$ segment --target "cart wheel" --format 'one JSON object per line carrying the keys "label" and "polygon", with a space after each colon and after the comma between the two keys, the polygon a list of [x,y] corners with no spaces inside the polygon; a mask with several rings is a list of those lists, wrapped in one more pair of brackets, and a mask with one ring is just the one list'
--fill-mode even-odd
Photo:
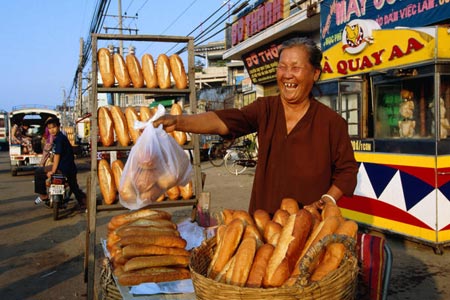
{"label": "cart wheel", "polygon": [[17,176],[18,172],[18,169],[16,168],[12,168],[11,171],[11,175],[13,176]]}

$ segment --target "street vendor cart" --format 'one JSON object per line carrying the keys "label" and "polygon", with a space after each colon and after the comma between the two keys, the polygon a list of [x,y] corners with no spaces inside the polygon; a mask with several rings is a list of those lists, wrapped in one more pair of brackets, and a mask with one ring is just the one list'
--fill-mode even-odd
{"label": "street vendor cart", "polygon": [[372,27],[371,34],[367,34],[367,28],[374,25],[366,20],[353,20],[351,26],[366,29],[357,46],[343,32],[343,41],[324,52],[324,67],[321,86],[323,95],[320,99],[335,107],[347,119],[356,159],[359,163],[358,183],[353,197],[345,197],[338,202],[345,216],[371,228],[399,235],[432,246],[439,254],[450,242],[450,168],[450,30],[445,26],[385,29]]}

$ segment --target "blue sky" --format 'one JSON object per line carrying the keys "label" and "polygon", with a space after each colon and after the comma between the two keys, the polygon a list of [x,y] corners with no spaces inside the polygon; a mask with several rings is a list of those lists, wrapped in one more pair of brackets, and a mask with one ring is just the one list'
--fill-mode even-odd
{"label": "blue sky", "polygon": [[[62,104],[64,95],[70,92],[79,58],[80,38],[87,38],[97,0],[16,0],[2,2],[2,16],[0,20],[1,40],[0,54],[2,71],[0,75],[1,91],[0,109],[11,111],[13,106],[39,104],[54,106]],[[122,12],[133,17],[138,11],[138,19],[123,19],[123,27],[139,28],[139,34],[186,36],[223,5],[223,0],[170,0],[170,8],[167,1],[151,0],[122,0]],[[161,53],[176,51],[181,46],[156,43],[136,45],[137,49],[136,54],[140,57],[144,52],[150,53],[155,57]],[[226,11],[227,5],[220,12],[191,35],[195,37],[210,24]],[[112,17],[107,17],[103,26],[118,27],[118,19]],[[108,11],[108,15],[117,15],[117,0],[112,0]],[[222,40],[223,34],[212,38],[207,42]],[[84,70],[86,74],[91,68],[90,62]],[[212,32],[224,27],[223,23]],[[111,31],[107,33],[118,33]]]}

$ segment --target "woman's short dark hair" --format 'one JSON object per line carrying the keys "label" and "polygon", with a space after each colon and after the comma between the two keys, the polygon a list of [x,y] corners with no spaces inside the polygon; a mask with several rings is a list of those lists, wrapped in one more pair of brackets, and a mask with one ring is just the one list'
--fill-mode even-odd
{"label": "woman's short dark hair", "polygon": [[296,37],[285,41],[282,43],[280,49],[279,47],[278,56],[280,57],[283,50],[297,46],[300,46],[305,48],[309,55],[309,62],[315,69],[322,70],[321,61],[323,56],[322,52],[315,42],[309,38],[303,37]]}
{"label": "woman's short dark hair", "polygon": [[58,118],[48,118],[45,122],[45,124],[46,128],[49,124],[53,124],[59,127],[60,126],[60,122]]}

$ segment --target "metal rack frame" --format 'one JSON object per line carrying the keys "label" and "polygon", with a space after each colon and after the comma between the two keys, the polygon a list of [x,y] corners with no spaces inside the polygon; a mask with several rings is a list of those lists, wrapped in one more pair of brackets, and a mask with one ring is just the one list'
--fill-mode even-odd
{"label": "metal rack frame", "polygon": [[[97,168],[98,152],[117,151],[126,151],[131,149],[131,146],[127,147],[120,146],[104,147],[98,147],[98,125],[97,121],[98,97],[98,93],[136,93],[157,95],[182,96],[189,95],[190,110],[192,114],[197,114],[197,104],[195,86],[194,53],[194,37],[146,35],[92,34],[92,89],[90,97],[92,115],[91,120],[91,170],[87,182],[87,202],[88,208],[87,217],[85,271],[85,280],[87,283],[87,293],[88,299],[94,299],[95,295],[96,278],[95,273],[95,255],[97,246],[96,241],[96,220],[98,211],[122,210],[127,209],[119,204],[111,205],[97,205],[97,187],[98,183],[97,172]],[[183,43],[187,43],[188,59],[187,71],[189,84],[187,89],[158,89],[136,88],[130,87],[124,88],[116,87],[106,88],[98,85],[98,66],[97,62],[98,40],[136,41],[151,42],[162,42]],[[195,211],[199,196],[202,191],[202,178],[200,162],[199,137],[197,134],[192,134],[190,142],[182,147],[185,149],[193,151],[193,164],[194,174],[193,183],[195,195],[195,199],[175,201],[166,201],[154,203],[148,206],[151,208],[162,208],[186,206],[193,205],[193,211]]]}

